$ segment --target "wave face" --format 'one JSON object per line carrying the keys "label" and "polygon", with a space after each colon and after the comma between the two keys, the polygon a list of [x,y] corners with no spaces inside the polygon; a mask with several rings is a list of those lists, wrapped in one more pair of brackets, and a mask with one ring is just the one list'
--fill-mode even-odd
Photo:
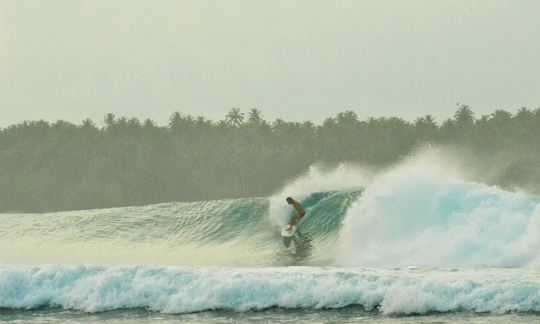
{"label": "wave face", "polygon": [[[285,197],[253,198],[184,203],[167,203],[148,206],[40,214],[0,215],[0,262],[16,264],[71,263],[86,262],[96,264],[143,264],[154,263],[168,265],[215,265],[238,266],[321,265],[331,263],[329,249],[335,245],[346,209],[360,194],[360,189],[342,190],[325,185],[326,191],[314,191],[318,188],[312,184],[310,188],[302,185],[303,191],[288,193],[303,202],[310,215],[301,220],[302,228],[294,239],[284,240],[280,234],[280,229],[292,215],[292,208],[286,204]],[[321,178],[313,173],[310,177]]]}
{"label": "wave face", "polygon": [[210,310],[233,310],[237,311],[258,310],[274,307],[293,308],[339,308],[351,305],[360,305],[366,309],[388,314],[420,314],[432,312],[465,311],[498,313],[511,312],[540,312],[540,293],[539,272],[518,270],[450,271],[351,269],[304,267],[244,269],[234,268],[192,268],[145,266],[59,266],[0,266],[0,308],[32,309],[42,307],[60,307],[88,312],[98,312],[124,308],[139,308],[168,313],[186,313]]}
{"label": "wave face", "polygon": [[[507,191],[480,183],[468,181],[440,161],[428,155],[412,159],[391,170],[369,178],[353,168],[343,166],[326,173],[315,167],[271,197],[238,199],[185,203],[169,203],[147,206],[42,214],[0,215],[0,262],[11,264],[70,263],[115,264],[207,265],[224,266],[281,266],[286,265],[404,267],[410,266],[441,267],[532,267],[540,265],[540,199],[518,191]],[[284,201],[288,195],[302,202],[308,212],[300,223],[298,236],[286,240],[280,236],[280,228],[287,223],[294,210]]]}

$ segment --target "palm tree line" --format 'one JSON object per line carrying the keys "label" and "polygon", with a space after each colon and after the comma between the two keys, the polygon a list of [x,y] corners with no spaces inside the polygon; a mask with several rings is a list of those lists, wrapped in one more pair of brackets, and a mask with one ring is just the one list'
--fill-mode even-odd
{"label": "palm tree line", "polygon": [[253,107],[246,114],[237,108],[230,109],[223,120],[215,122],[204,117],[174,112],[166,126],[158,126],[154,121],[106,115],[101,126],[88,118],[77,124],[61,121],[51,123],[43,120],[27,121],[0,129],[0,212],[13,211],[34,212],[139,205],[170,201],[187,201],[258,196],[267,196],[281,187],[286,180],[296,177],[315,162],[330,166],[346,162],[382,167],[395,163],[419,146],[427,143],[452,146],[470,150],[488,170],[496,160],[499,171],[489,180],[501,186],[523,186],[533,188],[540,180],[540,109],[532,110],[521,108],[515,115],[501,109],[477,119],[469,105],[459,104],[455,115],[439,124],[429,115],[417,118],[413,123],[394,117],[370,118],[360,121],[355,112],[349,110],[328,118],[319,126],[310,121],[298,122],[277,119],[271,122],[264,119],[261,111]]}

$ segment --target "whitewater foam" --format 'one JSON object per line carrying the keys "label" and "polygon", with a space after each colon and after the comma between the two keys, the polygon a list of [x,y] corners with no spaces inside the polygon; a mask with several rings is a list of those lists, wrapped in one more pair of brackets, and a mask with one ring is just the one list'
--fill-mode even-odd
{"label": "whitewater foam", "polygon": [[368,310],[376,310],[384,314],[421,314],[431,312],[466,311],[501,313],[512,311],[519,312],[540,312],[540,273],[534,271],[489,269],[479,270],[432,270],[348,269],[303,267],[246,269],[238,268],[193,268],[146,266],[92,266],[88,265],[70,266],[53,265],[47,266],[14,266],[0,265],[0,307],[8,308],[31,309],[42,307],[60,307],[88,312],[98,312],[123,308],[144,308],[154,311],[169,313],[186,313],[219,309],[241,311],[266,309],[272,307],[295,308],[339,308],[357,304]]}
{"label": "whitewater foam", "polygon": [[484,266],[499,267],[519,267],[536,265],[540,249],[540,200],[524,193],[506,191],[494,186],[462,180],[453,172],[445,173],[447,167],[443,161],[428,159],[413,159],[374,179],[361,196],[347,211],[341,230],[339,263],[344,265],[381,266],[429,266],[474,267]]}

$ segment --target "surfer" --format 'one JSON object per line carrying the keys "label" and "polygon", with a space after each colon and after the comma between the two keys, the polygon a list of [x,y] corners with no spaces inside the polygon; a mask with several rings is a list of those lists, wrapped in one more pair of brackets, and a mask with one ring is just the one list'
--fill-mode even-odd
{"label": "surfer", "polygon": [[296,213],[292,216],[288,225],[287,230],[291,230],[292,228],[301,217],[303,217],[306,213],[304,209],[299,202],[295,200],[291,197],[287,197],[286,200],[288,204],[293,206],[296,210]]}

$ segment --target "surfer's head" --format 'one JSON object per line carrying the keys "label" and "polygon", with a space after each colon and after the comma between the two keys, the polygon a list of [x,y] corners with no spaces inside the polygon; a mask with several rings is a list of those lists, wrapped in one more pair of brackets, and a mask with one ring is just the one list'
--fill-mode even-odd
{"label": "surfer's head", "polygon": [[293,202],[293,201],[292,197],[287,197],[286,200],[288,204],[292,204]]}

